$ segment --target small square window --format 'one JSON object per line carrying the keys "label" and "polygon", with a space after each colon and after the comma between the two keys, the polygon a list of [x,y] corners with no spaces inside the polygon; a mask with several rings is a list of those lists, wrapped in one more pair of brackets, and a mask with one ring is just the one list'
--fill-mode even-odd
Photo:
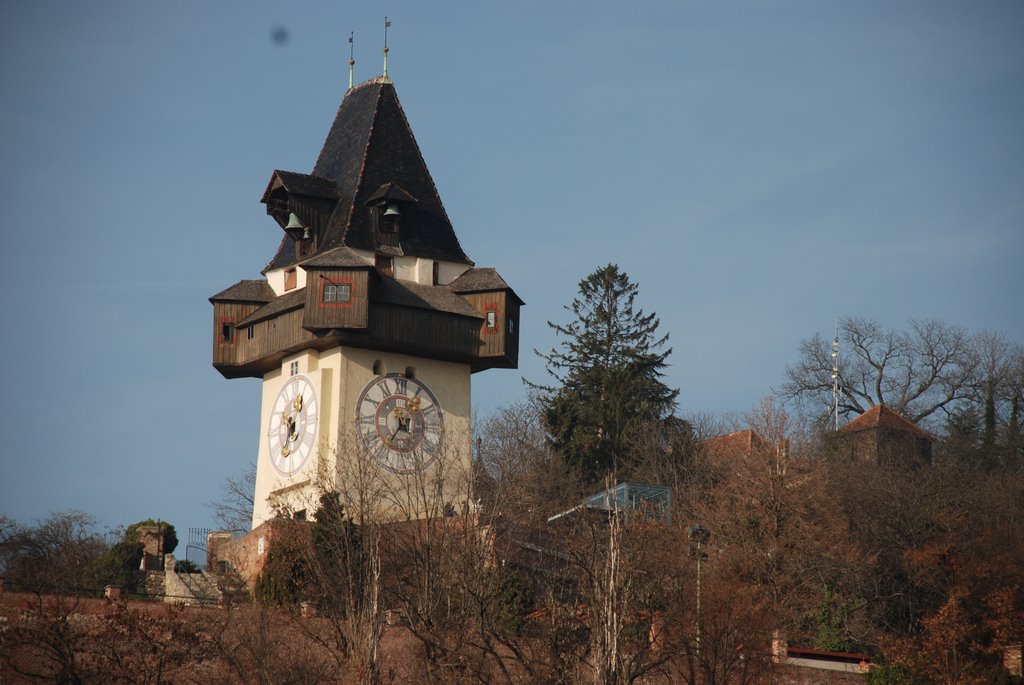
{"label": "small square window", "polygon": [[323,285],[322,294],[322,302],[327,303],[342,303],[349,302],[351,298],[351,284],[347,283],[337,284],[325,281]]}
{"label": "small square window", "polygon": [[515,331],[515,323],[513,319],[509,317],[507,324],[507,331],[509,335],[514,335]]}
{"label": "small square window", "polygon": [[486,327],[492,330],[496,328],[496,312],[492,310],[486,311]]}
{"label": "small square window", "polygon": [[293,269],[288,269],[285,273],[285,290],[291,290],[297,287],[297,274],[296,269],[292,268]]}
{"label": "small square window", "polygon": [[255,335],[255,333],[254,326],[249,325],[246,329],[247,339],[250,340],[254,339]]}
{"label": "small square window", "polygon": [[299,371],[299,363],[297,360],[290,363],[290,375],[293,376],[298,375]]}
{"label": "small square window", "polygon": [[232,322],[222,322],[221,327],[221,343],[232,343],[234,338],[234,326]]}

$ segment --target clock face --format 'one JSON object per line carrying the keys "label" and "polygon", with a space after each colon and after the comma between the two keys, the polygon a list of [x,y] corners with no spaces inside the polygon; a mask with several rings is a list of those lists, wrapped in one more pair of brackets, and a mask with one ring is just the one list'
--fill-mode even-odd
{"label": "clock face", "polygon": [[441,447],[444,432],[443,413],[436,398],[427,386],[418,381],[398,374],[373,379],[362,391],[356,403],[356,433],[365,452],[385,468],[397,473],[414,473],[424,470],[435,460]]}
{"label": "clock face", "polygon": [[318,423],[318,401],[312,381],[304,375],[296,375],[289,378],[276,397],[271,410],[268,435],[269,457],[276,471],[283,476],[290,477],[299,471],[305,464],[314,450]]}

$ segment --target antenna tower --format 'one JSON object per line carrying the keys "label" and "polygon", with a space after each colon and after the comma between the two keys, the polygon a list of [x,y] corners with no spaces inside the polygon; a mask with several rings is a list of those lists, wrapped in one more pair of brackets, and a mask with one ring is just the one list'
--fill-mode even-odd
{"label": "antenna tower", "polygon": [[836,317],[835,328],[835,335],[832,347],[832,370],[833,400],[834,430],[838,432],[839,424],[839,342],[838,319]]}

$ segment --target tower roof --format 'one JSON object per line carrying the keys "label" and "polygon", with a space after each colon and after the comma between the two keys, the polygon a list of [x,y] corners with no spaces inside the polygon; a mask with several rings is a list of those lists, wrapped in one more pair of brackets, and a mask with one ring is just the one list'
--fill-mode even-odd
{"label": "tower roof", "polygon": [[218,293],[209,298],[209,302],[235,302],[266,303],[276,298],[275,293],[265,280],[255,280],[245,279]]}
{"label": "tower roof", "polygon": [[502,290],[508,291],[520,305],[525,304],[493,267],[485,267],[483,268],[472,268],[464,272],[450,283],[452,291],[461,294]]}
{"label": "tower roof", "polygon": [[877,404],[866,411],[858,417],[843,426],[839,430],[847,433],[876,428],[885,428],[913,434],[934,441],[934,436],[907,419],[886,405],[882,404]]}
{"label": "tower roof", "polygon": [[[373,251],[377,249],[369,205],[384,198],[405,201],[399,237],[402,254],[473,265],[459,243],[390,79],[378,78],[351,88],[345,95],[319,154],[311,175],[289,174],[288,180],[324,195],[322,189],[327,181],[336,187],[337,201],[317,250],[317,254],[340,246]],[[294,242],[286,235],[267,270],[295,264]]]}

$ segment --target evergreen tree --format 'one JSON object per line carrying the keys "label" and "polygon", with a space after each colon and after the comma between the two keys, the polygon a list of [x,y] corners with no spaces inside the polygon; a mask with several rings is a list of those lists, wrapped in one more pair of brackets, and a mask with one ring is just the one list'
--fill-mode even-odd
{"label": "evergreen tree", "polygon": [[556,381],[551,385],[526,383],[536,391],[545,427],[554,446],[563,452],[568,462],[594,479],[625,465],[630,456],[630,439],[641,426],[658,424],[671,416],[675,409],[678,390],[669,388],[662,379],[670,349],[663,349],[669,335],[658,335],[659,321],[655,314],[633,309],[638,288],[617,265],[610,264],[597,270],[580,282],[578,295],[566,309],[573,317],[567,324],[547,323],[562,339],[561,344],[547,354],[537,353],[546,360],[547,373]]}

